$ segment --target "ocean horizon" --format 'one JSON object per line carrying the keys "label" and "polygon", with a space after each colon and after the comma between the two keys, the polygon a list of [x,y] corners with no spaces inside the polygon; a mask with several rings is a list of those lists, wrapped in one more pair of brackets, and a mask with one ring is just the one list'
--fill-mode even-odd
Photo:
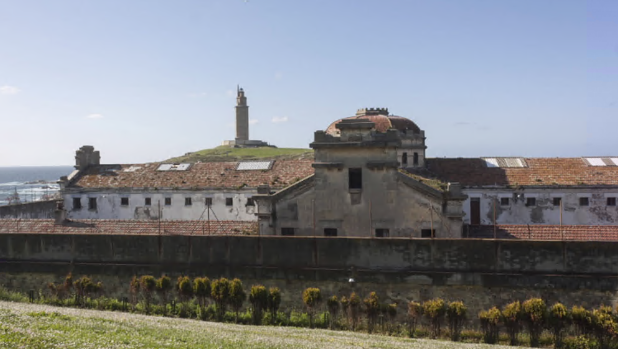
{"label": "ocean horizon", "polygon": [[57,183],[61,176],[67,176],[74,170],[73,166],[8,166],[4,167],[0,167],[0,206],[16,203],[17,199],[20,203],[37,201],[57,195],[60,189]]}

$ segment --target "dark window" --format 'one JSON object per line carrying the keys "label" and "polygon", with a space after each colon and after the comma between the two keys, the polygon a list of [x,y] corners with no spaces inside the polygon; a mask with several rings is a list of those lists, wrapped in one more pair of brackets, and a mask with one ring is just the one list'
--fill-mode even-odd
{"label": "dark window", "polygon": [[145,206],[151,206],[151,198],[145,198]]}
{"label": "dark window", "polygon": [[500,198],[500,205],[503,206],[508,206],[509,204],[509,198]]}
{"label": "dark window", "polygon": [[408,157],[407,153],[404,152],[402,156],[402,165],[407,165],[408,161]]}
{"label": "dark window", "polygon": [[226,206],[233,206],[233,198],[226,198]]}
{"label": "dark window", "polygon": [[208,197],[210,198],[205,198],[205,205],[210,206],[212,205],[212,198]]}
{"label": "dark window", "polygon": [[281,235],[284,236],[294,236],[295,234],[295,229],[293,228],[281,228]]}
{"label": "dark window", "polygon": [[91,210],[96,210],[97,208],[97,203],[96,198],[89,198],[88,205],[88,209]]}
{"label": "dark window", "polygon": [[81,203],[81,198],[73,198],[73,209],[77,210],[82,208]]}
{"label": "dark window", "polygon": [[556,206],[560,206],[561,204],[561,198],[559,197],[554,197],[553,200],[553,205]]}
{"label": "dark window", "polygon": [[169,198],[165,198],[165,202],[164,200],[166,206],[170,206],[172,203],[172,199],[168,197]]}
{"label": "dark window", "polygon": [[608,197],[607,200],[607,206],[616,206],[616,198],[614,197]]}
{"label": "dark window", "polygon": [[418,153],[415,152],[413,155],[413,165],[418,165],[419,163],[419,158]]}
{"label": "dark window", "polygon": [[421,237],[424,238],[430,238],[435,237],[435,229],[422,229],[421,232]]}
{"label": "dark window", "polygon": [[324,236],[337,236],[337,229],[335,228],[325,228],[324,231]]}
{"label": "dark window", "polygon": [[350,168],[349,171],[349,189],[362,189],[362,169],[360,168]]}
{"label": "dark window", "polygon": [[192,198],[185,198],[185,206],[191,206],[192,204]]}
{"label": "dark window", "polygon": [[579,205],[582,206],[588,206],[589,204],[589,198],[587,197],[580,197],[579,200]]}
{"label": "dark window", "polygon": [[121,199],[121,206],[128,206],[129,204],[129,199],[128,197],[124,197],[122,198]]}
{"label": "dark window", "polygon": [[255,206],[255,202],[254,202],[253,198],[247,198],[247,201],[246,206]]}
{"label": "dark window", "polygon": [[528,197],[527,199],[526,197],[526,206],[536,206],[536,198],[532,197]]}
{"label": "dark window", "polygon": [[378,237],[389,237],[389,229],[375,229],[375,236]]}

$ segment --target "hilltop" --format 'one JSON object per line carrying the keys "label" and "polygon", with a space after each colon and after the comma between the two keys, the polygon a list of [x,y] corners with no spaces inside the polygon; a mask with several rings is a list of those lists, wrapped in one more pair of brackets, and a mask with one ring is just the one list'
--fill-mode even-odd
{"label": "hilltop", "polygon": [[220,146],[212,149],[206,149],[194,152],[186,153],[185,155],[172,158],[163,162],[178,163],[213,162],[235,161],[248,160],[267,160],[290,159],[313,159],[313,150],[300,148],[276,148],[270,147],[248,148],[233,148],[226,146]]}

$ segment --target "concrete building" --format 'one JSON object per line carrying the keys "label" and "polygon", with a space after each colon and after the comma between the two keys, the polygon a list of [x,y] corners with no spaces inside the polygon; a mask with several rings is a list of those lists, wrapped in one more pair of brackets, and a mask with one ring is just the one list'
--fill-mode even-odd
{"label": "concrete building", "polygon": [[249,107],[247,104],[247,100],[243,88],[237,87],[237,104],[235,108],[236,112],[236,117],[235,121],[236,125],[236,136],[235,140],[228,140],[223,142],[222,145],[227,146],[244,148],[245,147],[269,147],[267,146],[275,147],[263,141],[259,140],[249,140]]}

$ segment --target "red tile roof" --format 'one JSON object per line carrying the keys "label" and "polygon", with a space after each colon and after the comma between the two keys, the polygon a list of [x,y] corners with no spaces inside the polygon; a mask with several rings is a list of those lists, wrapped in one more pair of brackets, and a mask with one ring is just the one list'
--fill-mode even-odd
{"label": "red tile roof", "polygon": [[[181,188],[185,189],[214,188],[239,189],[244,187],[255,188],[263,184],[267,184],[276,189],[286,187],[314,173],[311,160],[276,160],[270,170],[236,170],[238,162],[220,162],[194,163],[187,171],[157,171],[161,163],[113,165],[104,165],[90,166],[70,182],[68,188]],[[133,171],[127,172],[128,169],[136,169]]]}
{"label": "red tile roof", "polygon": [[[389,129],[394,128],[402,131],[405,130],[410,130],[415,133],[420,133],[420,128],[411,120],[405,117],[389,115],[361,115],[344,118],[347,120],[353,119],[362,120],[367,120],[375,123],[375,130],[379,132],[385,132]],[[326,130],[326,133],[331,134],[339,134],[339,130],[336,129],[336,125],[344,119],[339,119],[331,124]]]}
{"label": "red tile roof", "polygon": [[618,185],[618,166],[588,166],[582,158],[523,158],[529,167],[511,168],[487,167],[485,161],[480,158],[436,158],[427,160],[427,171],[432,175],[445,182],[459,182],[465,187],[492,186],[543,186],[562,185],[566,186],[579,185]]}
{"label": "red tile roof", "polygon": [[147,221],[131,220],[72,220],[61,225],[55,224],[53,219],[0,219],[0,234],[24,233],[51,234],[103,234],[116,235],[120,234],[137,235],[258,235],[258,223],[254,221],[160,221],[152,220]]}
{"label": "red tile roof", "polygon": [[[618,241],[618,226],[608,226],[558,225],[496,225],[496,237],[500,239],[516,239],[539,240],[557,240],[592,241]],[[490,225],[481,225],[479,226],[464,226],[464,237],[477,238],[494,238],[494,226]]]}

